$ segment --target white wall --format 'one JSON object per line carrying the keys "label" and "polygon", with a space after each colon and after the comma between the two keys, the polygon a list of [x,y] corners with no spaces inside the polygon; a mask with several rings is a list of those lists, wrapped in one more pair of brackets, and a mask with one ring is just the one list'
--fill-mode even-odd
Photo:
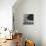
{"label": "white wall", "polygon": [[12,8],[13,4],[17,1],[15,0],[0,0],[0,27],[6,27],[10,29],[12,28]]}
{"label": "white wall", "polygon": [[42,46],[46,46],[46,0],[42,0],[41,3],[41,34],[42,42]]}
{"label": "white wall", "polygon": [[[17,8],[15,7],[13,8],[14,16],[16,16],[14,18],[15,19],[15,29],[18,30],[18,32],[22,32],[24,37],[26,38],[27,37],[28,39],[31,39],[34,40],[36,44],[36,46],[41,46],[41,33],[40,32],[41,32],[41,24],[40,21],[41,21],[41,0],[23,0],[23,2]],[[23,25],[23,20],[24,20],[24,14],[32,14],[33,13],[34,14],[34,25]],[[15,6],[15,5],[14,6]],[[16,9],[15,8],[16,8]]]}

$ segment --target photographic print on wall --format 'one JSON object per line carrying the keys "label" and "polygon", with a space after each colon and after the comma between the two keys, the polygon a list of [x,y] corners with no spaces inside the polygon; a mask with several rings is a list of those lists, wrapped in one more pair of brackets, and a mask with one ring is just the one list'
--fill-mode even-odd
{"label": "photographic print on wall", "polygon": [[24,20],[23,24],[26,25],[34,24],[34,14],[24,14]]}

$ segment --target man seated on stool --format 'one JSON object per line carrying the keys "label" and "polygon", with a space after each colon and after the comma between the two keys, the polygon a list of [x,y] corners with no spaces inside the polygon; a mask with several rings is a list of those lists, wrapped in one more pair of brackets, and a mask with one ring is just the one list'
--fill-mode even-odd
{"label": "man seated on stool", "polygon": [[22,37],[18,34],[17,34],[15,39],[16,45],[17,46],[22,46]]}

